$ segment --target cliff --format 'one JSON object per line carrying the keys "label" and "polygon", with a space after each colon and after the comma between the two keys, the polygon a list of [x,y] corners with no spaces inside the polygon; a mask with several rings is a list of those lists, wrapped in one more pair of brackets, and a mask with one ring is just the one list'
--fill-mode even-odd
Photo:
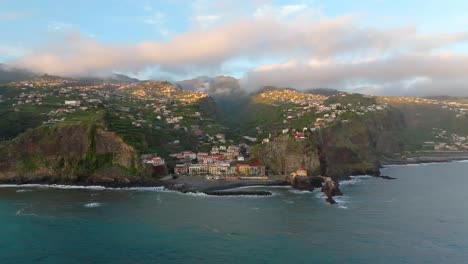
{"label": "cliff", "polygon": [[0,182],[29,183],[35,182],[62,183],[103,184],[112,185],[127,184],[142,178],[144,171],[139,162],[137,154],[134,148],[128,145],[115,132],[108,132],[103,124],[98,122],[83,123],[57,126],[52,127],[42,126],[24,133],[15,139],[0,145]]}
{"label": "cliff", "polygon": [[287,176],[299,168],[307,169],[308,175],[321,175],[330,177],[335,180],[345,179],[352,175],[367,174],[378,175],[380,165],[379,160],[382,155],[391,155],[402,150],[403,146],[400,140],[399,131],[406,125],[400,111],[393,109],[370,114],[364,116],[357,116],[346,122],[340,122],[316,132],[306,133],[307,139],[296,139],[288,134],[282,134],[271,139],[269,143],[255,146],[252,153],[252,158],[257,159],[263,163],[271,174],[283,175]]}
{"label": "cliff", "polygon": [[336,179],[345,179],[352,175],[361,175],[366,174],[375,175],[379,175],[380,160],[382,156],[389,156],[402,151],[404,147],[400,135],[400,130],[406,126],[403,116],[400,111],[393,109],[370,114],[354,118],[348,122],[340,122],[321,131],[320,136],[319,154],[321,161],[321,173]]}
{"label": "cliff", "polygon": [[317,143],[313,139],[305,140],[298,140],[287,134],[283,134],[274,138],[268,143],[255,146],[252,151],[252,157],[258,160],[265,165],[268,173],[276,175],[288,175],[300,168],[307,170],[309,174],[315,174],[319,173],[320,163],[317,148]]}

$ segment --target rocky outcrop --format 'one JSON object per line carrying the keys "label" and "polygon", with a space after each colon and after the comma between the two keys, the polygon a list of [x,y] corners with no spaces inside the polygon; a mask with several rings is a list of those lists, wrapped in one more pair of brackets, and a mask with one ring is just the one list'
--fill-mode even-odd
{"label": "rocky outcrop", "polygon": [[14,140],[7,142],[0,146],[0,181],[21,183],[34,182],[63,183],[128,183],[143,175],[143,169],[138,161],[138,157],[134,148],[126,144],[119,136],[112,132],[107,132],[102,124],[91,122],[71,125],[62,125],[51,127],[44,126],[25,132]]}
{"label": "rocky outcrop", "polygon": [[307,170],[310,175],[318,174],[320,166],[320,161],[318,156],[316,143],[312,140],[298,140],[288,135],[280,135],[272,140],[267,144],[257,145],[253,151],[253,157],[257,159],[266,166],[267,171],[271,174],[278,175],[288,175],[300,168]]}
{"label": "rocky outcrop", "polygon": [[322,177],[323,179],[323,184],[321,190],[327,197],[327,202],[329,202],[331,204],[336,204],[336,201],[332,198],[335,196],[341,196],[342,194],[341,190],[339,188],[339,183],[333,180],[329,177]]}
{"label": "rocky outcrop", "polygon": [[371,114],[365,117],[360,117],[346,123],[338,123],[320,132],[320,137],[319,156],[321,163],[321,174],[329,176],[336,180],[346,179],[352,175],[380,175],[380,164],[379,160],[382,155],[389,155],[403,150],[403,146],[398,132],[405,126],[403,117],[399,111],[391,109],[382,112]]}
{"label": "rocky outcrop", "polygon": [[[253,151],[252,156],[264,164],[270,174],[281,175],[287,175],[299,168],[304,168],[311,175],[325,175],[331,177],[336,181],[348,178],[352,175],[379,175],[380,159],[381,155],[390,155],[404,149],[399,136],[399,132],[405,125],[404,120],[400,112],[393,109],[371,114],[364,117],[356,117],[348,122],[338,122],[331,126],[314,133],[309,133],[306,139],[296,139],[289,135],[280,135],[271,139],[269,143],[257,145]],[[306,184],[307,178],[297,183],[298,186]]]}

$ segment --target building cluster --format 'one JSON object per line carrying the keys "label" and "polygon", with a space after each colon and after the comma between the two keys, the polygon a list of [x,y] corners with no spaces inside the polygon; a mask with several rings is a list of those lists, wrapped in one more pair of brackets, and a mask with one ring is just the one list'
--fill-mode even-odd
{"label": "building cluster", "polygon": [[130,91],[132,95],[141,98],[149,99],[154,97],[155,95],[159,96],[163,96],[169,98],[173,98],[180,102],[190,104],[208,96],[206,93],[185,91],[177,88],[169,82],[148,81],[143,83],[134,83],[126,85],[121,86],[118,90],[126,91]]}
{"label": "building cluster", "polygon": [[57,78],[37,78],[33,80],[23,81],[13,82],[9,84],[11,85],[18,88],[26,88],[24,87],[33,88],[51,88],[64,86],[76,83],[76,81],[67,79]]}
{"label": "building cluster", "polygon": [[[385,103],[378,104],[361,105],[360,101],[355,104],[348,103],[348,104],[337,103],[327,104],[323,101],[312,101],[308,106],[289,105],[285,108],[282,109],[283,113],[282,129],[281,130],[283,134],[290,134],[297,139],[303,139],[307,137],[304,132],[314,132],[326,127],[336,122],[348,123],[349,122],[348,118],[349,114],[352,114],[361,116],[369,113],[388,109],[389,105]],[[301,127],[299,130],[287,128],[293,126],[294,121],[306,117],[306,115],[311,115],[315,117],[306,127]],[[271,132],[268,137],[262,139],[262,143],[270,143]],[[263,129],[261,128],[257,128],[258,134],[263,134]],[[287,91],[294,94],[299,92],[293,91]],[[346,94],[340,94],[336,96],[346,96]],[[272,133],[276,133],[276,131],[271,131]]]}
{"label": "building cluster", "polygon": [[461,136],[455,133],[449,134],[446,130],[434,128],[435,137],[435,141],[424,142],[424,147],[427,148],[439,151],[457,151],[468,150],[468,136]]}
{"label": "building cluster", "polygon": [[165,159],[161,157],[160,157],[156,154],[145,154],[140,157],[144,165],[149,165],[155,167],[161,167],[166,165]]}
{"label": "building cluster", "polygon": [[230,145],[232,146],[213,146],[210,152],[199,152],[185,151],[178,153],[171,154],[170,156],[177,159],[178,162],[174,169],[175,174],[181,175],[200,176],[231,176],[260,177],[265,176],[265,167],[261,166],[252,166],[248,164],[244,164],[245,159],[241,152],[241,146]]}
{"label": "building cluster", "polygon": [[[248,164],[238,164],[234,165],[224,164],[198,164],[177,164],[174,170],[176,175],[204,176],[225,177],[254,177],[265,178],[265,166],[252,166]],[[215,179],[220,179],[218,178],[212,178]]]}
{"label": "building cluster", "polygon": [[273,103],[289,103],[304,106],[316,106],[322,103],[327,97],[322,95],[314,94],[302,93],[292,89],[272,89],[264,91],[258,95],[258,102],[264,102],[262,101]]}
{"label": "building cluster", "polygon": [[462,117],[468,115],[468,103],[465,101],[436,100],[427,98],[411,97],[392,97],[386,96],[388,97],[380,97],[380,100],[387,103],[400,104],[407,104],[430,105],[434,105],[446,110],[451,111],[455,113],[456,117]]}
{"label": "building cluster", "polygon": [[210,153],[204,152],[200,152],[196,153],[191,151],[185,151],[171,154],[170,156],[176,158],[179,162],[188,163],[193,162],[191,161],[196,160],[202,164],[229,164],[233,162],[240,161],[244,161],[244,157],[241,153],[241,147],[239,146],[232,145],[227,147],[225,146],[212,146]]}

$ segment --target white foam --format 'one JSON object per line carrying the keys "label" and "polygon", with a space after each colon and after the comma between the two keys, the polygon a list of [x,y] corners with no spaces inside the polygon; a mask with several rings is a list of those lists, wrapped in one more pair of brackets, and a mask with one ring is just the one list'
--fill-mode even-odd
{"label": "white foam", "polygon": [[304,190],[300,190],[292,189],[288,191],[295,194],[312,194],[312,192],[310,191]]}
{"label": "white foam", "polygon": [[114,188],[97,185],[81,186],[83,185],[70,185],[48,184],[0,184],[0,188],[20,188],[24,187],[29,188],[41,188],[48,189],[46,188],[55,189],[65,189],[78,190],[82,189],[87,190],[113,190],[120,191],[118,190],[129,191],[169,191],[164,187],[158,186],[160,187],[132,187]]}
{"label": "white foam", "polygon": [[287,185],[254,185],[250,186],[244,186],[227,189],[224,190],[230,190],[230,191],[247,189],[258,188],[275,189],[288,189],[292,188],[291,186]]}
{"label": "white foam", "polygon": [[31,213],[26,213],[24,212],[25,210],[30,208],[32,206],[28,206],[26,207],[21,209],[16,212],[16,215],[21,216],[38,216],[37,214]]}
{"label": "white foam", "polygon": [[351,179],[347,180],[340,181],[339,184],[340,186],[353,185],[365,183],[363,182],[367,179],[373,178],[371,177],[373,176],[365,175],[361,175],[359,176],[351,176]]}
{"label": "white foam", "polygon": [[19,188],[23,187],[32,188],[43,188],[64,189],[85,189],[98,190],[102,190],[107,189],[106,187],[102,186],[90,186],[70,185],[62,185],[54,184],[50,185],[46,184],[0,184],[0,188]]}
{"label": "white foam", "polygon": [[101,205],[101,203],[93,202],[94,203],[89,203],[84,205],[84,207],[89,208],[93,208],[100,207]]}
{"label": "white foam", "polygon": [[336,204],[340,204],[340,205],[349,203],[350,201],[348,196],[334,196],[333,199],[338,203]]}
{"label": "white foam", "polygon": [[20,190],[16,190],[16,194],[17,193],[32,192],[32,190],[24,189],[23,189],[18,189]]}
{"label": "white foam", "polygon": [[114,188],[106,188],[106,189],[111,190],[115,190],[132,191],[147,191],[164,192],[174,192],[162,186],[157,186],[159,187],[132,187]]}
{"label": "white foam", "polygon": [[[55,189],[78,190],[94,190],[99,191],[103,190],[116,191],[137,191],[156,192],[171,193],[196,197],[241,197],[254,198],[274,196],[278,194],[274,192],[270,192],[273,194],[267,196],[253,195],[223,195],[225,196],[208,195],[202,192],[192,192],[184,193],[174,190],[168,189],[162,186],[154,187],[132,187],[114,188],[96,185],[94,186],[67,185],[59,185],[55,184],[51,185],[43,184],[0,184],[0,188],[18,188],[25,187],[32,188]],[[270,188],[273,186],[265,186]],[[252,186],[246,186],[251,187]]]}
{"label": "white foam", "polygon": [[314,195],[316,198],[322,199],[326,199],[327,197],[323,192],[319,191],[317,192],[315,192]]}

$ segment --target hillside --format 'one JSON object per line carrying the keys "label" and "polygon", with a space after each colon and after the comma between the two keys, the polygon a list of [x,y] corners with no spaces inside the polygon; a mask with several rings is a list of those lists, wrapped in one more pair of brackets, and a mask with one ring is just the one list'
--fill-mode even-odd
{"label": "hillside", "polygon": [[454,101],[445,99],[439,100],[424,98],[398,97],[379,97],[378,101],[388,104],[402,112],[404,116],[406,127],[401,132],[401,137],[406,151],[410,152],[421,151],[464,151],[468,150],[468,102],[461,100]]}
{"label": "hillside", "polygon": [[[305,168],[310,175],[326,175],[336,180],[356,174],[378,174],[381,160],[395,160],[436,151],[468,151],[468,130],[467,103],[464,99],[438,98],[379,97],[317,89],[317,94],[287,88],[267,87],[247,96],[213,96],[201,91],[190,91],[166,81],[139,81],[123,77],[119,80],[76,79],[45,75],[26,80],[8,83],[0,87],[0,134],[1,144],[0,175],[3,180],[67,182],[91,182],[106,181],[119,183],[154,179],[157,175],[143,166],[140,157],[144,155],[156,155],[165,158],[168,172],[172,171],[185,152],[220,155],[234,165],[240,162],[265,165],[270,175],[288,175],[299,168]],[[225,86],[233,85],[238,81],[227,76],[186,81],[194,86],[208,83],[218,90]]]}
{"label": "hillside", "polygon": [[67,183],[108,184],[112,185],[127,184],[150,176],[150,173],[146,172],[140,164],[138,155],[134,148],[125,143],[117,134],[108,131],[105,124],[99,117],[93,120],[70,122],[51,127],[43,126],[29,130],[11,141],[3,142],[0,146],[0,182],[18,182],[25,183],[34,182]]}

